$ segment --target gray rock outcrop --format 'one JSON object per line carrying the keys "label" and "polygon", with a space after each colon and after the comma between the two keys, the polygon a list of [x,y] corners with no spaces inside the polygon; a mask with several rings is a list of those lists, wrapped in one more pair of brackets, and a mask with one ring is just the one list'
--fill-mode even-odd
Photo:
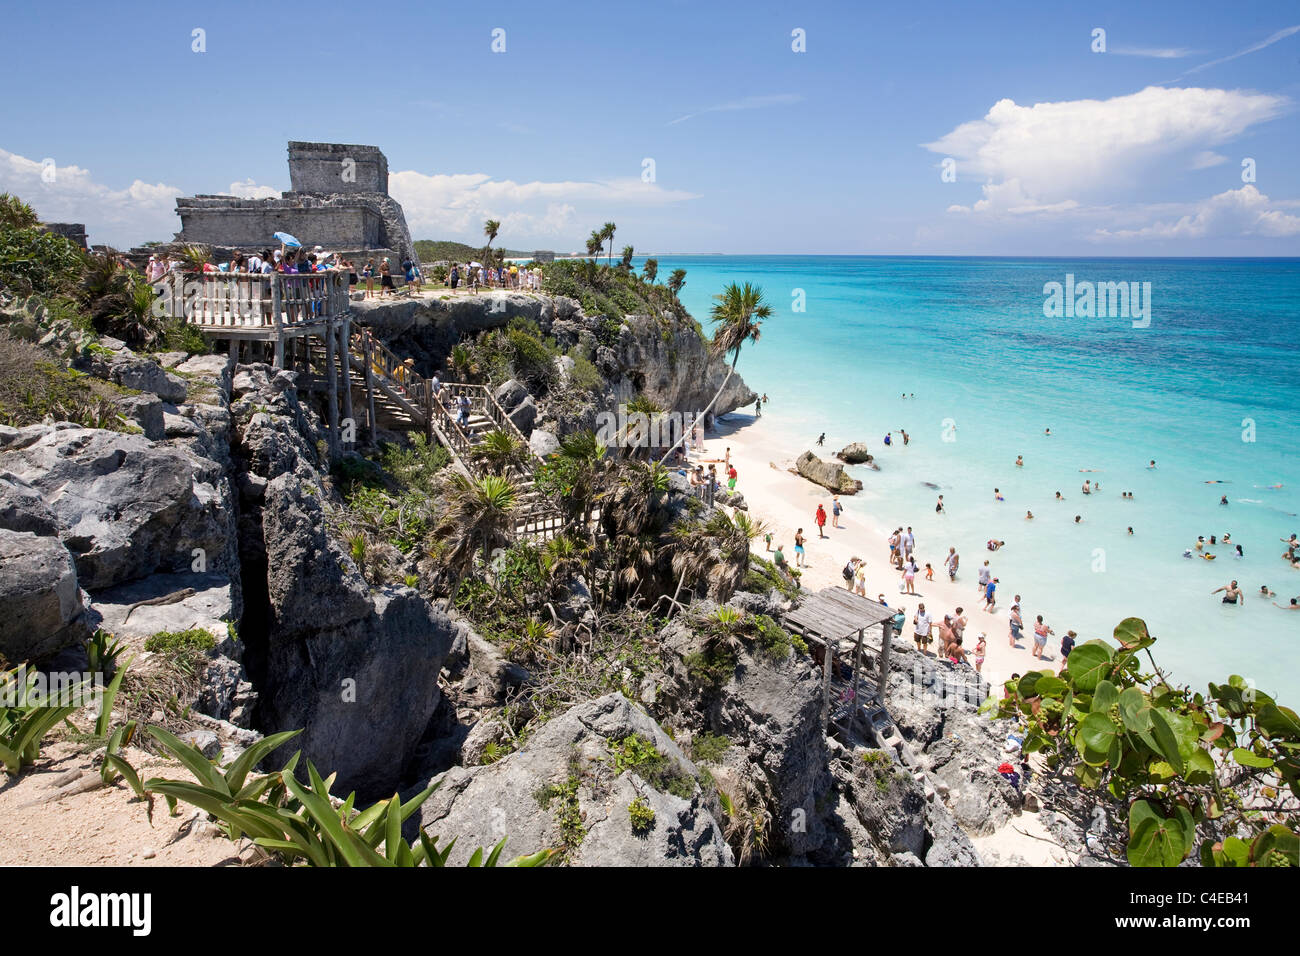
{"label": "gray rock outcrop", "polygon": [[852,478],[845,473],[843,464],[823,461],[809,451],[805,451],[796,461],[796,470],[801,476],[839,494],[851,495],[862,489],[862,482]]}
{"label": "gray rock outcrop", "polygon": [[66,547],[54,536],[0,528],[0,637],[0,656],[12,664],[42,659],[66,646],[88,637],[90,633],[73,560]]}
{"label": "gray rock outcrop", "polygon": [[873,456],[868,451],[866,444],[861,442],[855,442],[846,446],[836,453],[836,458],[848,464],[859,464],[872,461]]}
{"label": "gray rock outcrop", "polygon": [[[619,693],[580,703],[537,729],[520,749],[485,767],[454,767],[440,778],[441,784],[407,825],[419,824],[444,842],[456,838],[449,865],[462,865],[478,846],[490,847],[505,837],[504,859],[548,848],[562,850],[570,866],[729,866],[734,859],[710,806],[713,801],[696,780],[697,768],[653,720]],[[659,754],[653,773],[644,765],[620,769],[611,748],[635,734],[650,743]],[[635,829],[628,808],[638,798],[654,815],[648,827]]]}

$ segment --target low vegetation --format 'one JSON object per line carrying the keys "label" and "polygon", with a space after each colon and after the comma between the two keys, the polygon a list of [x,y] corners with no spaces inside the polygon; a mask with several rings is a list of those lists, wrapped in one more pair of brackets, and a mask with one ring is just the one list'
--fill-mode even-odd
{"label": "low vegetation", "polygon": [[1176,866],[1193,855],[1205,866],[1296,866],[1300,849],[1300,717],[1236,675],[1200,694],[1173,685],[1150,654],[1154,639],[1141,619],[1127,618],[1114,629],[1115,643],[1096,639],[1074,647],[1060,675],[1047,670],[1030,672],[1007,684],[1008,696],[997,704],[998,715],[1019,718],[1026,726],[1023,751],[1042,753],[1049,769],[1070,777],[1084,788],[1110,797],[1106,804],[1127,813],[1117,826],[1126,835],[1123,850],[1135,866]]}

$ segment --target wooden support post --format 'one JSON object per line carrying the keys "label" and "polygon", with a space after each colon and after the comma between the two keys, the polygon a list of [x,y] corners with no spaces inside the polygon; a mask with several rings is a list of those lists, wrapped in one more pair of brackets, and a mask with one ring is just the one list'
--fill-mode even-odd
{"label": "wooden support post", "polygon": [[325,346],[326,381],[328,398],[328,411],[329,441],[331,458],[337,457],[339,449],[338,440],[339,411],[338,404],[337,379],[335,365],[335,338],[336,331],[332,321],[327,319],[323,331]]}
{"label": "wooden support post", "polygon": [[271,309],[273,325],[275,336],[275,359],[274,364],[276,368],[284,368],[284,343],[281,313],[281,300],[282,294],[281,290],[282,278],[272,274],[271,281]]}
{"label": "wooden support post", "polygon": [[426,420],[426,438],[431,444],[434,439],[434,432],[432,384],[432,380],[430,379],[425,381],[424,395],[424,401]]}
{"label": "wooden support post", "polygon": [[831,639],[827,638],[824,643],[823,688],[823,704],[822,713],[823,735],[827,734],[829,729],[830,697],[834,654],[838,647],[838,639],[835,640],[835,645],[833,649]]}
{"label": "wooden support post", "polygon": [[351,423],[351,429],[354,437],[356,433],[356,424],[353,414],[352,390],[350,358],[350,320],[345,313],[340,326],[340,341],[343,388],[343,418]]}
{"label": "wooden support post", "polygon": [[880,660],[880,671],[877,684],[876,702],[885,705],[885,693],[889,669],[890,652],[893,638],[893,624],[891,620],[882,621],[882,640]]}
{"label": "wooden support post", "polygon": [[238,364],[239,358],[239,340],[232,336],[230,340],[229,349],[229,357],[233,366]]}
{"label": "wooden support post", "polygon": [[377,443],[377,424],[376,419],[373,374],[373,361],[372,345],[368,329],[364,334],[365,347],[364,351],[365,361],[365,377],[368,411],[369,436],[372,445]]}
{"label": "wooden support post", "polygon": [[[860,705],[860,682],[865,628],[859,628],[854,657],[853,672],[854,676],[852,704],[854,714]],[[852,727],[852,719],[848,725]]]}

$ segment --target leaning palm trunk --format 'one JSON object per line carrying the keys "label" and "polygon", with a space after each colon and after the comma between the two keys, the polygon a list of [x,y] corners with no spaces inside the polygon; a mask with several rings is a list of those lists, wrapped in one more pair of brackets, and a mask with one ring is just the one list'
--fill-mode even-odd
{"label": "leaning palm trunk", "polygon": [[[716,405],[734,372],[734,364],[727,366],[727,373],[722,384],[700,417],[701,420],[707,420],[707,417]],[[659,465],[664,465],[670,457],[685,440],[690,433],[687,429],[682,429],[683,433],[673,444],[659,461]]]}

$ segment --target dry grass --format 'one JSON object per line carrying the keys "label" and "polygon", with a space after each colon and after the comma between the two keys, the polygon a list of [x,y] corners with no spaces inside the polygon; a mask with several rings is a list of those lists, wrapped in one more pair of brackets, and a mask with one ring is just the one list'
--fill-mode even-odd
{"label": "dry grass", "polygon": [[0,329],[0,424],[21,427],[42,422],[47,416],[57,421],[71,421],[89,427],[117,430],[135,430],[133,422],[130,428],[119,415],[112,400],[129,392],[112,384],[65,368],[47,351],[34,344],[14,337]]}

